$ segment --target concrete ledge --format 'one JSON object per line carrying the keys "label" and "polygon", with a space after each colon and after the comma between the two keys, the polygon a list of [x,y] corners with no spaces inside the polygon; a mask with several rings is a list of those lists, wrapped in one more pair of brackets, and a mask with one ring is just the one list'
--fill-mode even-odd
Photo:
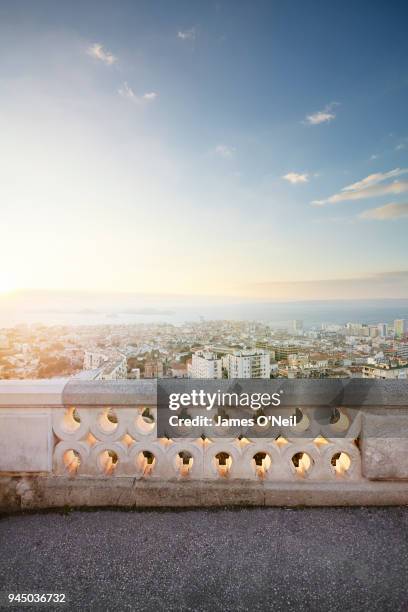
{"label": "concrete ledge", "polygon": [[63,403],[63,391],[68,382],[67,378],[59,379],[33,380],[0,380],[0,406],[8,406],[12,407],[27,406],[33,407],[38,406],[61,406]]}
{"label": "concrete ledge", "polygon": [[83,477],[74,479],[42,475],[30,476],[17,476],[0,476],[0,512],[6,512],[71,507],[176,508],[243,506],[357,506],[408,505],[408,482],[375,482],[365,481],[358,483],[343,482],[335,483],[274,483],[239,481],[194,481],[186,482],[176,481],[158,482],[138,480],[130,477],[102,478],[89,478]]}
{"label": "concrete ledge", "polygon": [[157,382],[155,379],[149,380],[138,380],[92,381],[84,381],[72,379],[65,386],[62,399],[65,405],[73,405],[77,406],[81,405],[116,406],[157,405]]}
{"label": "concrete ledge", "polygon": [[[0,381],[0,405],[10,405],[14,406],[25,405],[111,405],[115,406],[144,405],[157,405],[157,380],[136,380],[88,381],[64,378],[66,379]],[[362,408],[367,407],[403,407],[408,405],[408,381],[385,381],[357,379],[330,379],[328,380],[283,380],[267,381],[268,386],[283,390],[285,394],[285,404],[289,406],[354,406]],[[236,379],[235,383],[243,383],[254,391],[260,391],[265,384],[265,380],[257,379]],[[170,382],[182,389],[195,388],[200,384],[199,380],[175,379]],[[221,380],[216,383],[221,389],[228,390],[232,384],[230,380]],[[168,383],[168,379],[163,380]]]}

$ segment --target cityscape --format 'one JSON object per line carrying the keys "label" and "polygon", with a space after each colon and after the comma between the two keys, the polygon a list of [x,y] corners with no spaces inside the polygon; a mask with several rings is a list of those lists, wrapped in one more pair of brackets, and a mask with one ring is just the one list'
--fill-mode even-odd
{"label": "cityscape", "polygon": [[0,610],[183,612],[408,612],[408,381],[408,1],[193,0],[0,0],[0,543]]}
{"label": "cityscape", "polygon": [[67,377],[84,380],[108,380],[170,378],[220,379],[225,378],[288,378],[347,378],[408,379],[408,318],[373,324],[361,322],[348,322],[344,324],[323,323],[319,326],[306,326],[302,320],[295,319],[283,327],[259,321],[206,320],[202,316],[199,321],[180,324],[158,323],[91,325],[63,325],[23,324],[0,330],[0,379],[37,379]]}

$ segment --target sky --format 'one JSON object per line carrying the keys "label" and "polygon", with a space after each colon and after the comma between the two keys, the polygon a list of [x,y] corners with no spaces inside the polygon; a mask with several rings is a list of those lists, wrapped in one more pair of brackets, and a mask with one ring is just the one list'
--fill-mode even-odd
{"label": "sky", "polygon": [[408,297],[408,38],[406,34],[408,7],[405,1],[336,1],[267,0],[202,2],[198,0],[32,1],[2,0],[0,4],[0,292],[24,289],[201,296],[258,300]]}

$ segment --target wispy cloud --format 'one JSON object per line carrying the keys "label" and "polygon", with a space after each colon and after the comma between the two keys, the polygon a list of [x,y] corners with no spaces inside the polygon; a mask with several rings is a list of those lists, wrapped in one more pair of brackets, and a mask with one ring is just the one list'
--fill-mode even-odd
{"label": "wispy cloud", "polygon": [[339,202],[365,199],[371,197],[378,197],[391,194],[397,195],[408,191],[408,181],[394,181],[386,184],[382,184],[388,180],[399,176],[408,173],[408,168],[401,169],[397,168],[386,173],[374,173],[357,182],[345,187],[339,192],[325,199],[319,200],[315,200],[311,203],[315,205],[335,204]]}
{"label": "wispy cloud", "polygon": [[140,103],[144,101],[148,102],[156,99],[158,95],[156,92],[148,92],[138,96],[128,84],[127,82],[124,82],[122,86],[118,90],[119,95],[130,100],[135,103]]}
{"label": "wispy cloud", "polygon": [[378,159],[379,157],[379,155],[377,154],[373,154],[370,156],[370,160],[373,161]]}
{"label": "wispy cloud", "polygon": [[399,143],[395,148],[396,151],[398,151],[402,150],[406,148],[406,144],[404,143]]}
{"label": "wispy cloud", "polygon": [[363,219],[380,220],[391,220],[403,218],[408,216],[408,203],[391,203],[378,207],[369,209],[362,212],[359,217]]}
{"label": "wispy cloud", "polygon": [[302,183],[305,183],[309,181],[309,177],[308,173],[302,173],[290,172],[285,175],[281,177],[292,184]]}
{"label": "wispy cloud", "polygon": [[324,123],[328,123],[336,118],[336,114],[333,109],[340,104],[336,102],[332,102],[324,107],[324,109],[311,114],[307,115],[303,123],[310,125],[318,125]]}
{"label": "wispy cloud", "polygon": [[180,39],[185,40],[194,40],[196,37],[196,31],[194,27],[191,28],[186,30],[182,30],[178,31],[177,37]]}
{"label": "wispy cloud", "polygon": [[380,183],[392,178],[395,178],[408,172],[408,169],[403,169],[398,168],[384,173],[374,173],[357,182],[347,186],[342,189],[342,191],[352,191],[361,190],[372,185]]}
{"label": "wispy cloud", "polygon": [[110,52],[104,49],[103,45],[99,43],[95,43],[89,47],[88,46],[87,52],[90,56],[96,59],[101,61],[109,66],[113,64],[117,61],[117,57]]}
{"label": "wispy cloud", "polygon": [[219,156],[225,159],[231,159],[234,155],[236,151],[236,149],[235,148],[228,145],[222,144],[218,144],[215,148],[215,153]]}

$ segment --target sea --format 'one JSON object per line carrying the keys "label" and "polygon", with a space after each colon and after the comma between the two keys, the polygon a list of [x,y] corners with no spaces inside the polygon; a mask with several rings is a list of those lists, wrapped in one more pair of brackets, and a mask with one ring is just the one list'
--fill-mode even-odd
{"label": "sea", "polygon": [[262,303],[194,304],[183,303],[162,308],[156,306],[132,309],[119,307],[72,308],[33,309],[27,306],[16,309],[0,309],[0,328],[9,328],[21,324],[65,325],[69,326],[86,325],[130,325],[142,323],[168,323],[180,325],[186,322],[196,322],[208,320],[247,320],[265,322],[276,328],[285,328],[295,319],[301,319],[305,328],[316,328],[324,324],[344,324],[348,322],[360,322],[368,324],[389,323],[397,319],[408,319],[408,299],[391,300],[365,300],[351,301],[347,300]]}

